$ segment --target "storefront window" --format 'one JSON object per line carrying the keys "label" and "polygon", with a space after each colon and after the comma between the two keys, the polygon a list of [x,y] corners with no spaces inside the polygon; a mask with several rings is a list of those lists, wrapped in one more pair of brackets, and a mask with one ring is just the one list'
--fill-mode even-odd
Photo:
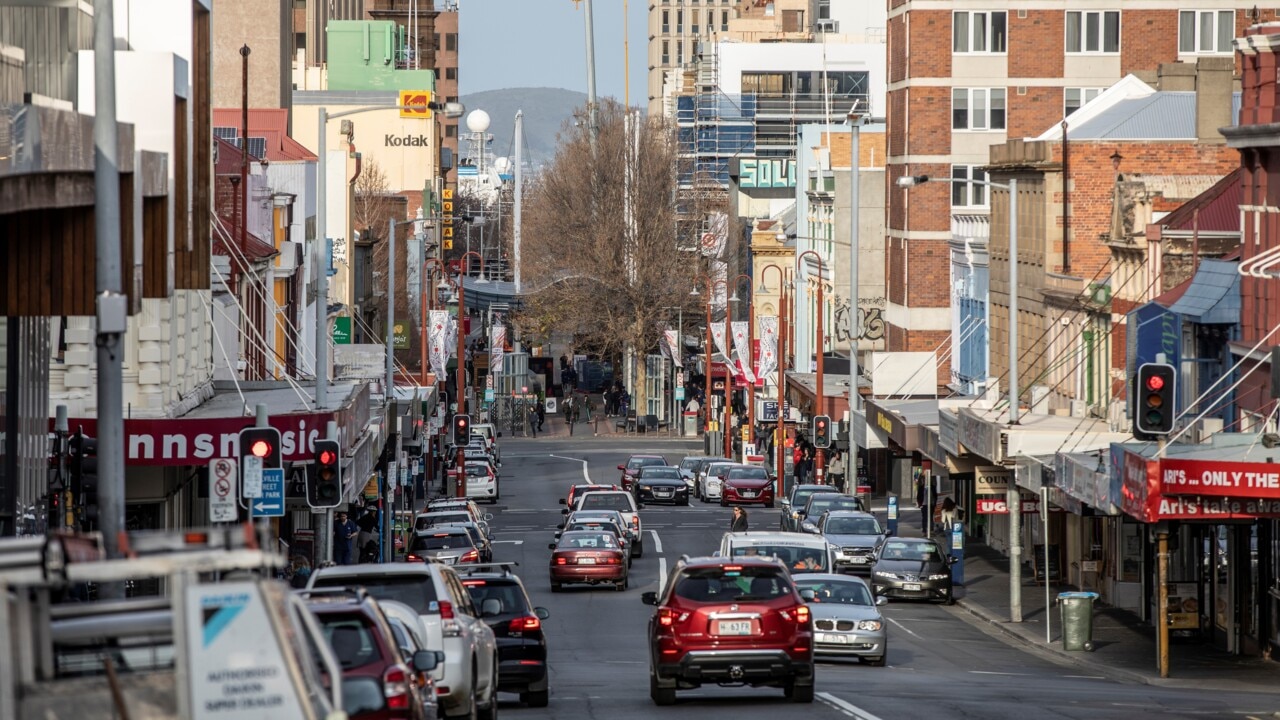
{"label": "storefront window", "polygon": [[1121,526],[1121,546],[1119,550],[1120,554],[1121,582],[1140,582],[1142,578],[1143,525],[1132,523],[1126,523]]}

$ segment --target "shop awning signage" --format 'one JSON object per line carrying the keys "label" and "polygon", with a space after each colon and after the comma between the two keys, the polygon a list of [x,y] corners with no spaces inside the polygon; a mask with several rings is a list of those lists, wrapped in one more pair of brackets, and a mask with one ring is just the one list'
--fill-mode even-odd
{"label": "shop awning signage", "polygon": [[1145,522],[1165,520],[1191,520],[1250,519],[1280,517],[1280,476],[1274,464],[1172,459],[1157,460],[1126,450],[1122,467],[1123,477],[1123,509],[1125,513]]}
{"label": "shop awning signage", "polygon": [[962,454],[959,444],[959,420],[956,414],[946,410],[939,411],[938,444],[942,450],[957,456]]}
{"label": "shop awning signage", "polygon": [[959,442],[966,450],[981,456],[994,463],[1001,463],[1004,459],[1000,446],[1001,438],[1001,430],[999,426],[979,416],[967,409],[960,409],[959,414]]}
{"label": "shop awning signage", "polygon": [[977,466],[975,470],[975,495],[1002,495],[1006,494],[1013,479],[1013,469],[1000,466]]}
{"label": "shop awning signage", "polygon": [[1280,465],[1266,463],[1220,462],[1172,459],[1162,459],[1160,463],[1159,486],[1161,493],[1168,495],[1194,495],[1259,499],[1280,499]]}
{"label": "shop awning signage", "polygon": [[913,450],[917,449],[915,426],[908,426],[904,420],[888,410],[880,407],[872,402],[866,402],[867,422],[877,431],[883,434],[905,450]]}

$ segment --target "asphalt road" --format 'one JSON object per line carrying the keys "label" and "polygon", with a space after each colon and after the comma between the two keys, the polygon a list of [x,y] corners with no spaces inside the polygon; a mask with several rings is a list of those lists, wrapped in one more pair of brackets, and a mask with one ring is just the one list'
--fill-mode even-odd
{"label": "asphalt road", "polygon": [[[819,662],[816,702],[810,707],[786,702],[780,690],[712,686],[680,693],[677,706],[658,709],[648,698],[646,635],[651,608],[640,603],[640,592],[658,589],[659,579],[681,555],[711,554],[729,522],[729,509],[694,501],[690,507],[649,506],[642,510],[645,554],[634,563],[628,592],[582,587],[551,595],[547,578],[548,544],[561,517],[559,500],[574,481],[618,482],[618,465],[634,452],[661,452],[674,464],[684,455],[698,454],[698,445],[663,437],[504,439],[501,503],[492,509],[496,560],[516,560],[532,601],[552,612],[546,623],[551,665],[551,707],[528,709],[504,694],[503,716],[623,720],[655,717],[746,720],[776,720],[779,715],[817,720],[894,720],[899,719],[946,720],[1150,718],[1270,718],[1280,704],[1276,696],[1175,689],[1121,683],[1105,677],[1080,675],[1080,669],[1056,663],[1049,653],[1009,645],[1009,640],[970,623],[962,611],[944,606],[896,602],[882,608],[889,622],[889,666],[877,669],[852,662]],[[779,510],[749,510],[751,529],[772,529],[778,526]]]}

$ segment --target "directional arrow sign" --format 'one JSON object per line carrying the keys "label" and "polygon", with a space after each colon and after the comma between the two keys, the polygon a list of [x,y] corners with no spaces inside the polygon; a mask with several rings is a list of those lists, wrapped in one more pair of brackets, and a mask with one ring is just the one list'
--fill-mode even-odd
{"label": "directional arrow sign", "polygon": [[260,496],[250,499],[252,506],[252,516],[257,517],[278,517],[284,515],[285,491],[284,472],[282,468],[264,468],[262,472],[262,491]]}

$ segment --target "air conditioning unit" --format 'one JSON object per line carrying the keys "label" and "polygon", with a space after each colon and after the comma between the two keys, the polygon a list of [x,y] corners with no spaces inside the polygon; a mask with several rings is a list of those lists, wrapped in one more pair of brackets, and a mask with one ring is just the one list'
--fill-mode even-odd
{"label": "air conditioning unit", "polygon": [[1070,414],[1071,417],[1082,418],[1088,414],[1089,409],[1086,401],[1071,399]]}
{"label": "air conditioning unit", "polygon": [[818,20],[815,26],[815,31],[822,33],[838,33],[838,21],[828,19],[826,20]]}
{"label": "air conditioning unit", "polygon": [[1213,436],[1223,431],[1224,424],[1222,418],[1210,418],[1206,417],[1196,422],[1188,433],[1193,443],[1200,444],[1208,444],[1212,442]]}

